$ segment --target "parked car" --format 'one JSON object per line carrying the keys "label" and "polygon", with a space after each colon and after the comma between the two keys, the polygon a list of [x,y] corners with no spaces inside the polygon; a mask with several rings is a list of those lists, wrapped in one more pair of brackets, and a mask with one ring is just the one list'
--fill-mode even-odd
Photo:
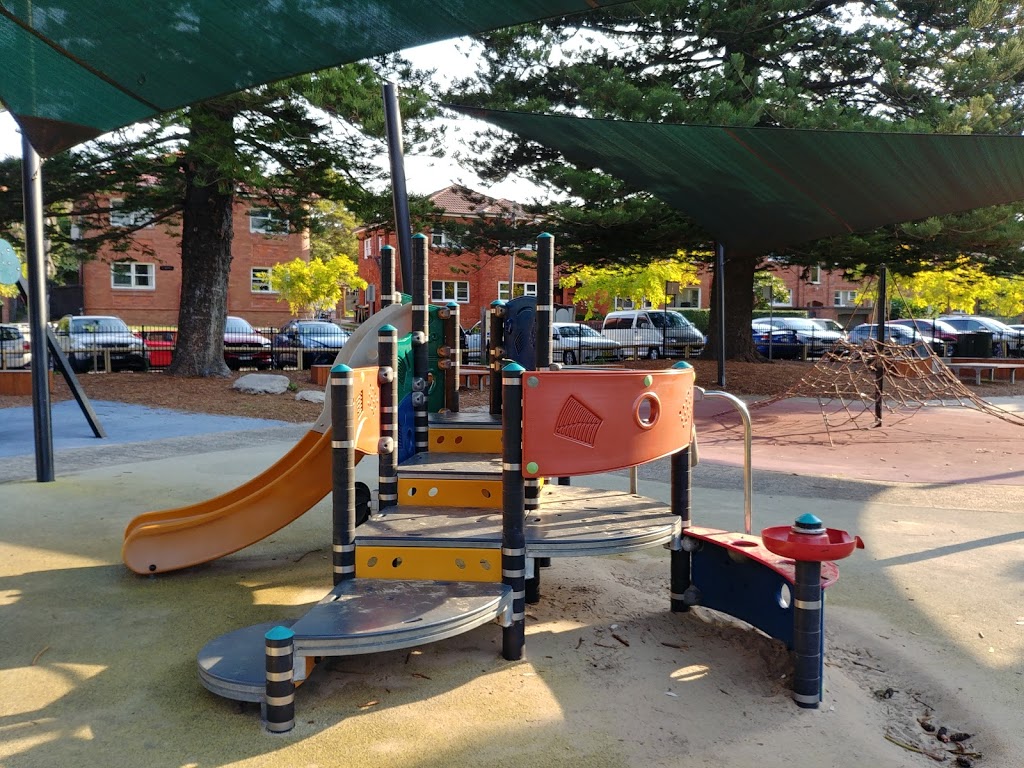
{"label": "parked car", "polygon": [[260,333],[247,321],[240,317],[228,316],[226,320],[224,339],[224,359],[230,370],[237,370],[243,367],[254,367],[260,370],[266,370],[273,366],[272,341]]}
{"label": "parked car", "polygon": [[108,364],[111,371],[125,370],[144,371],[150,367],[145,342],[119,317],[94,315],[64,316],[58,323],[57,335],[73,369],[80,373],[95,369],[104,369]]}
{"label": "parked car", "polygon": [[314,365],[332,365],[339,352],[351,334],[333,323],[325,321],[309,320],[291,320],[279,329],[273,343],[273,357],[274,365],[279,368],[296,367],[307,369]]}
{"label": "parked car", "polygon": [[914,328],[923,335],[940,339],[945,345],[947,354],[956,355],[956,346],[959,335],[957,329],[940,319],[921,319],[899,319],[888,322],[893,325],[899,325]]}
{"label": "parked car", "polygon": [[671,310],[651,310],[626,310],[610,312],[604,319],[600,334],[619,343],[626,355],[656,359],[661,357],[686,356],[701,351],[707,339],[692,322],[679,312]]}
{"label": "parked car", "polygon": [[[927,345],[936,355],[945,356],[945,346],[942,340],[922,334],[914,328],[889,322],[885,324],[885,341],[906,346],[922,346]],[[877,339],[877,331],[878,325],[865,323],[857,326],[849,332],[849,343],[863,345],[868,342]],[[926,352],[923,356],[927,356]]]}
{"label": "parked car", "polygon": [[941,315],[939,319],[950,325],[960,333],[989,332],[993,334],[993,343],[1004,347],[1004,353],[1009,356],[1024,357],[1024,334],[997,320],[988,317],[962,314]]}
{"label": "parked car", "polygon": [[755,347],[760,354],[771,359],[805,359],[809,352],[808,345],[801,340],[796,330],[788,329],[773,329],[764,327],[760,329],[752,329],[752,333]]}
{"label": "parked car", "polygon": [[16,324],[0,324],[0,369],[23,368],[29,367],[31,360],[30,345],[28,340]]}
{"label": "parked car", "polygon": [[847,334],[845,327],[835,320],[828,318],[810,318],[813,322],[824,330],[831,331],[838,333],[844,338],[848,335]]}
{"label": "parked car", "polygon": [[813,320],[809,318],[789,317],[777,317],[767,318],[763,317],[752,320],[752,329],[763,331],[769,328],[777,330],[791,330],[795,332],[799,343],[808,345],[808,356],[820,356],[835,348],[837,344],[845,338],[843,333],[824,329]]}
{"label": "parked car", "polygon": [[160,330],[156,331],[144,331],[142,335],[147,351],[150,366],[161,368],[169,366],[173,360],[173,356],[176,345],[176,332],[169,330]]}
{"label": "parked car", "polygon": [[482,359],[483,333],[483,325],[482,321],[477,321],[469,330],[464,332],[462,339],[464,348],[468,351],[464,357],[465,362],[474,364],[479,363],[486,363],[487,361]]}
{"label": "parked car", "polygon": [[621,343],[604,336],[585,324],[562,322],[552,323],[552,361],[560,361],[566,365],[582,363],[620,360],[623,356]]}

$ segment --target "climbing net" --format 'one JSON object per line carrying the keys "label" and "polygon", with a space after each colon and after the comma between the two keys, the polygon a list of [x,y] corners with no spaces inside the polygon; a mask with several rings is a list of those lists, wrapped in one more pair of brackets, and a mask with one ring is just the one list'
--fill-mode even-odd
{"label": "climbing net", "polygon": [[779,395],[751,404],[750,408],[761,408],[787,398],[804,397],[817,399],[827,429],[842,427],[868,428],[881,426],[883,414],[888,414],[887,423],[892,424],[908,419],[923,407],[960,406],[973,408],[1019,426],[1024,426],[1024,417],[988,402],[970,390],[944,362],[925,343],[912,346],[872,340],[861,346],[842,341],[824,355],[811,371],[793,386]]}

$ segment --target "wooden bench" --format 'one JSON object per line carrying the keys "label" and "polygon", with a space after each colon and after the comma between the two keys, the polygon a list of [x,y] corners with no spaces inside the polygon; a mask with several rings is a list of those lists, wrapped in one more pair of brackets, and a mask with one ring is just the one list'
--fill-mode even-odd
{"label": "wooden bench", "polygon": [[483,390],[485,381],[489,384],[490,370],[485,366],[464,365],[459,368],[460,387],[470,389],[475,383],[477,390]]}
{"label": "wooden bench", "polygon": [[[32,371],[28,369],[9,369],[0,371],[0,395],[23,396],[32,395]],[[52,392],[54,380],[54,375],[51,370],[48,377],[50,389]]]}

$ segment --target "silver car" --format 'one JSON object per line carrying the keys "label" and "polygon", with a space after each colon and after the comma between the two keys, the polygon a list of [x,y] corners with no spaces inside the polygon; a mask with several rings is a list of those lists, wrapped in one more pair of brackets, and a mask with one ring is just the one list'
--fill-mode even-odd
{"label": "silver car", "polygon": [[589,326],[576,323],[559,322],[552,324],[552,359],[567,365],[575,365],[579,363],[614,361],[622,359],[623,355],[621,344],[604,336]]}
{"label": "silver car", "polygon": [[30,346],[28,340],[17,325],[11,324],[0,324],[0,369],[23,368],[29,367],[31,360]]}

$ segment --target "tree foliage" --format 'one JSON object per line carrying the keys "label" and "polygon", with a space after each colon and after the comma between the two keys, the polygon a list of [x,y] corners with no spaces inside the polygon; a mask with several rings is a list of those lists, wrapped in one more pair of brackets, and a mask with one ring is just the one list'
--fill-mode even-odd
{"label": "tree foliage", "polygon": [[[426,77],[395,56],[301,76],[205,102],[128,131],[122,131],[46,161],[43,170],[45,216],[66,215],[73,205],[77,224],[74,233],[50,226],[46,232],[53,251],[70,250],[79,258],[91,258],[101,252],[144,254],[145,250],[131,235],[145,226],[159,226],[182,239],[182,289],[178,323],[178,349],[170,373],[193,376],[228,375],[222,352],[232,240],[232,212],[238,200],[270,211],[293,232],[316,227],[314,199],[334,200],[361,216],[371,217],[384,208],[385,194],[379,191],[386,170],[373,160],[385,152],[381,88],[383,76],[395,76],[405,84],[401,92],[405,134],[411,145],[421,145],[427,139],[416,119],[432,112],[421,87]],[[0,164],[0,182],[8,191],[0,194],[0,229],[15,235],[22,217],[20,161]],[[120,208],[136,214],[133,227],[109,228],[110,198],[120,199]]]}
{"label": "tree foliage", "polygon": [[[908,277],[896,278],[889,298],[902,300],[911,313],[918,317],[932,317],[957,311],[972,314],[977,312],[1005,317],[1016,317],[1024,313],[1024,277],[992,277],[981,265],[962,255],[952,267],[941,270],[924,269]],[[876,280],[859,293],[858,300],[862,298],[877,301],[878,285]]]}
{"label": "tree foliage", "polygon": [[[644,121],[855,130],[1019,134],[1024,126],[1024,47],[1019,36],[1023,3],[886,0],[869,4],[840,0],[809,3],[793,0],[644,0],[480,36],[484,62],[475,75],[456,84],[446,98],[451,102],[495,108]],[[471,144],[467,159],[485,179],[500,179],[514,172],[533,178],[559,196],[548,223],[560,242],[562,258],[587,263],[636,264],[658,259],[681,248],[711,252],[708,236],[691,221],[651,196],[595,169],[573,166],[548,148],[491,129]],[[775,262],[861,269],[868,273],[884,262],[908,272],[925,264],[939,268],[965,253],[984,262],[989,270],[1019,268],[1024,229],[1018,205],[815,242],[771,254]],[[753,354],[748,322],[753,305],[753,275],[768,254],[728,255],[725,270],[727,355],[739,358]]]}
{"label": "tree foliage", "polygon": [[292,314],[313,317],[332,308],[338,304],[345,288],[364,289],[368,283],[358,276],[356,262],[346,258],[336,258],[328,260],[313,259],[306,261],[297,258],[291,261],[277,264],[270,269],[271,288],[279,294],[280,300],[287,301]]}
{"label": "tree foliage", "polygon": [[681,252],[678,260],[662,260],[630,268],[618,268],[584,265],[560,278],[560,286],[565,287],[575,287],[574,301],[586,305],[585,319],[590,319],[598,308],[611,308],[616,297],[630,300],[637,306],[642,306],[645,301],[657,306],[664,304],[666,297],[666,287],[668,282],[675,282],[682,286],[700,284],[697,268],[692,264],[682,260],[686,255]]}
{"label": "tree foliage", "polygon": [[310,219],[310,258],[325,261],[337,258],[345,258],[353,261],[357,258],[359,242],[354,232],[359,223],[355,215],[340,202],[332,200],[318,200],[312,203],[312,211]]}

